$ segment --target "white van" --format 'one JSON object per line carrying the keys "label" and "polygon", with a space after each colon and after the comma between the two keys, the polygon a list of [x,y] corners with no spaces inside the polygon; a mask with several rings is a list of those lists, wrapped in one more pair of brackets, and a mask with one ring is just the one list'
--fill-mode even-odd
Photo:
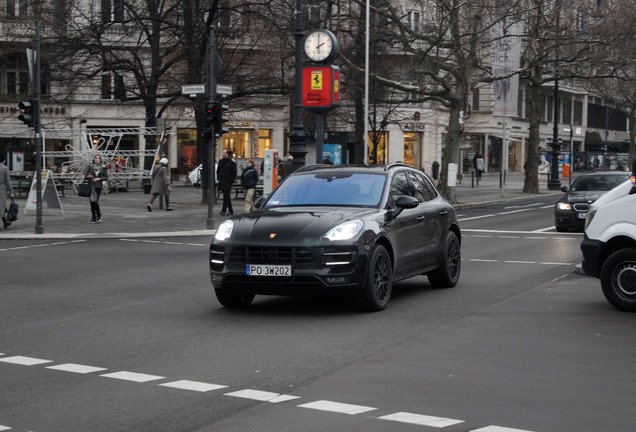
{"label": "white van", "polygon": [[586,274],[600,279],[604,295],[611,304],[616,308],[623,311],[636,312],[636,157],[631,179],[608,192],[596,201],[590,208],[585,226],[585,234],[581,246],[583,257],[582,268]]}

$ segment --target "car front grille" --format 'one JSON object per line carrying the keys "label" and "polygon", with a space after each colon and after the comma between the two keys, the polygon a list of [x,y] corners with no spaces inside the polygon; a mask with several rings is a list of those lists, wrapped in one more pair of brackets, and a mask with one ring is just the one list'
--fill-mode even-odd
{"label": "car front grille", "polygon": [[336,247],[261,247],[257,246],[237,247],[227,247],[213,246],[210,250],[211,269],[221,271],[224,266],[235,268],[243,268],[246,264],[291,265],[294,269],[307,268],[320,268],[326,266],[332,267],[339,266],[355,266],[358,255],[356,247],[346,247],[342,248]]}
{"label": "car front grille", "polygon": [[257,264],[286,265],[292,265],[296,267],[315,267],[317,260],[313,253],[311,248],[285,247],[238,247],[232,249],[228,264],[234,266],[234,265]]}
{"label": "car front grille", "polygon": [[588,212],[589,208],[589,204],[585,203],[577,203],[573,204],[573,209],[578,212]]}

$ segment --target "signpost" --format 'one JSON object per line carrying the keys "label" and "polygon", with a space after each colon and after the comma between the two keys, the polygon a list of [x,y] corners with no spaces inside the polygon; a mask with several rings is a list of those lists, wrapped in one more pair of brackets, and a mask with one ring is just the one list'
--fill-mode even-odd
{"label": "signpost", "polygon": [[[192,84],[190,85],[182,85],[182,95],[189,95],[193,97],[199,94],[205,94],[205,84]],[[230,85],[216,84],[216,94],[225,95],[231,95],[233,92],[232,86]]]}

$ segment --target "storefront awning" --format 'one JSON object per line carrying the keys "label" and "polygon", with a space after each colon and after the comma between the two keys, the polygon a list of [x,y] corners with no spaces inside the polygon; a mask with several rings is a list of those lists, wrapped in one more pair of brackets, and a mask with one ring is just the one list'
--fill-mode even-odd
{"label": "storefront awning", "polygon": [[604,140],[603,140],[598,132],[586,132],[585,137],[585,144],[586,146],[591,145],[600,145],[604,144]]}

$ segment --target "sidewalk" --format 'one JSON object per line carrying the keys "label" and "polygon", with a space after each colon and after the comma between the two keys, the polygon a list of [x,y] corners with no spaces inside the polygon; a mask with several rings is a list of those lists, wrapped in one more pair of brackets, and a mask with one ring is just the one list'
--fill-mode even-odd
{"label": "sidewalk", "polygon": [[[103,194],[100,201],[104,221],[97,224],[90,224],[91,215],[89,202],[87,198],[77,196],[70,189],[64,197],[60,197],[63,213],[59,209],[49,210],[44,201],[42,212],[43,234],[35,234],[36,214],[35,210],[30,210],[25,214],[26,198],[16,200],[20,207],[19,219],[7,229],[0,231],[0,240],[6,239],[99,238],[140,237],[211,236],[215,231],[206,229],[208,214],[208,204],[202,204],[202,189],[183,186],[182,182],[173,185],[170,203],[174,210],[170,212],[159,209],[159,201],[155,200],[153,212],[148,212],[146,206],[151,196],[139,191],[122,192]],[[457,209],[487,206],[502,202],[512,201],[530,196],[522,193],[523,185],[523,174],[509,174],[502,192],[499,183],[499,173],[484,174],[479,184],[472,187],[470,175],[464,177],[461,184],[456,184]],[[540,180],[540,194],[545,195],[548,202],[556,202],[561,192],[547,189],[546,178]],[[219,215],[221,208],[221,200],[214,204],[214,228],[227,218]],[[244,200],[233,200],[234,215],[243,213]],[[561,179],[562,185],[568,185],[568,179]]]}

